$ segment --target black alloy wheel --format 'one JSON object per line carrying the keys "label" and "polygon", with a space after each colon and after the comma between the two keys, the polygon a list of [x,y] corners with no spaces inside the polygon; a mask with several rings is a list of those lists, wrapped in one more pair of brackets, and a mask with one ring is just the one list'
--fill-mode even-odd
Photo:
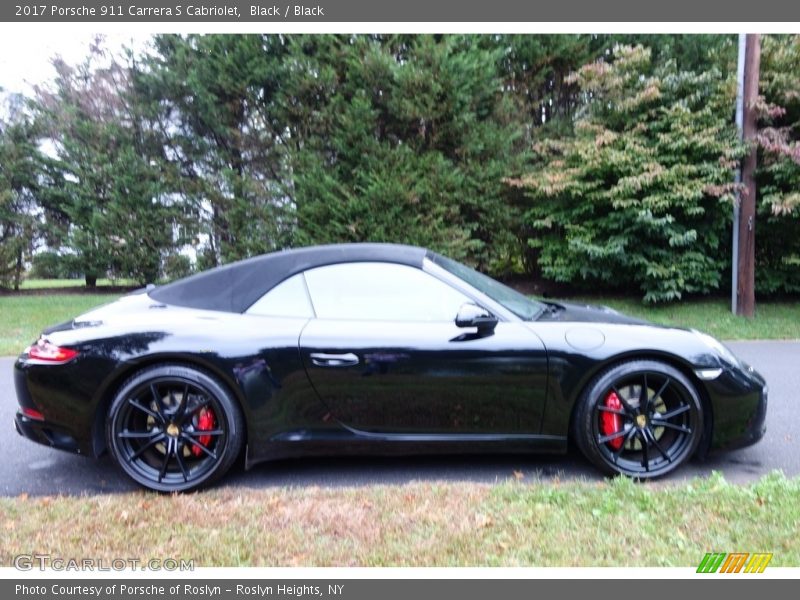
{"label": "black alloy wheel", "polygon": [[586,457],[607,474],[619,474],[639,479],[660,477],[671,472],[686,461],[695,452],[703,433],[703,407],[695,388],[685,375],[670,365],[657,361],[642,360],[622,363],[603,372],[588,385],[580,401],[575,421],[575,440]]}
{"label": "black alloy wheel", "polygon": [[162,492],[188,491],[210,484],[228,471],[242,449],[244,432],[241,411],[227,388],[215,378],[200,370],[180,365],[163,365],[146,369],[136,374],[120,388],[110,407],[106,431],[108,446],[114,459],[130,477],[145,487]]}

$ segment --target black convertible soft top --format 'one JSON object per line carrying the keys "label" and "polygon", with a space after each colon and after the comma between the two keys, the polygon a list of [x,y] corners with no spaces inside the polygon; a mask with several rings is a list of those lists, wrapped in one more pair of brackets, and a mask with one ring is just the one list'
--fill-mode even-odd
{"label": "black convertible soft top", "polygon": [[271,253],[232,263],[193,275],[156,288],[148,293],[149,297],[161,303],[201,309],[241,313],[277,284],[296,273],[312,268],[331,264],[368,261],[397,263],[420,267],[428,250],[417,247],[393,244],[357,243],[314,246]]}

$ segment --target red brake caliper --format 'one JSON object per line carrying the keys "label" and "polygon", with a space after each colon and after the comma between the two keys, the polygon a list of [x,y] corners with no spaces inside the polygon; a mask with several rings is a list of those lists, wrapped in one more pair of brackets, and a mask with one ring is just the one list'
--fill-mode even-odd
{"label": "red brake caliper", "polygon": [[[619,432],[622,428],[622,419],[620,415],[608,412],[602,411],[600,416],[601,422],[601,431],[605,436]],[[622,410],[622,405],[619,398],[615,392],[611,392],[606,398],[604,403],[606,407],[615,410]],[[618,450],[623,445],[624,436],[620,436],[607,442],[614,450]]]}
{"label": "red brake caliper", "polygon": [[[214,412],[206,407],[202,407],[197,416],[197,420],[196,429],[199,431],[208,431],[213,430],[216,426]],[[212,435],[200,435],[198,441],[201,445],[206,446],[210,443]],[[191,450],[194,456],[199,457],[203,451],[197,445],[192,445]]]}

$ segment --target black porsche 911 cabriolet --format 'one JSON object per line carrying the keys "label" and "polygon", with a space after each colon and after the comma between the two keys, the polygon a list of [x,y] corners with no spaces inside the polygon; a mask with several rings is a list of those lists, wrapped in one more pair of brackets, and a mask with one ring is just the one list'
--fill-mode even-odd
{"label": "black porsche 911 cabriolet", "polygon": [[166,285],[136,292],[48,330],[16,361],[17,431],[29,439],[60,449],[97,457],[108,450],[123,470],[141,485],[160,491],[187,491],[217,481],[243,452],[246,465],[283,457],[357,453],[394,454],[510,451],[565,452],[570,438],[602,472],[644,478],[666,475],[696,453],[753,444],[764,435],[767,398],[765,380],[713,338],[697,331],[653,325],[602,307],[533,300],[464,265],[422,248],[385,244],[346,244],[303,248],[264,255],[207,271]]}

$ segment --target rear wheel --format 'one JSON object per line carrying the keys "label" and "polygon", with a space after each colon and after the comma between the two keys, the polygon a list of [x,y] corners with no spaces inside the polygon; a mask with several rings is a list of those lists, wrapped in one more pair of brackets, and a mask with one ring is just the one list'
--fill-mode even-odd
{"label": "rear wheel", "polygon": [[602,373],[591,382],[581,397],[575,421],[575,441],[586,457],[607,474],[620,474],[637,478],[652,478],[665,475],[684,463],[695,452],[703,432],[703,409],[697,391],[690,381],[678,369],[658,361],[642,360],[622,363]]}
{"label": "rear wheel", "polygon": [[243,444],[243,419],[238,406],[228,390],[215,378],[197,369],[179,365],[163,365],[141,371],[126,382],[115,396],[109,411],[107,427],[107,440],[112,456],[127,474],[143,486],[161,492],[187,491],[210,484],[226,473],[238,456]]}

